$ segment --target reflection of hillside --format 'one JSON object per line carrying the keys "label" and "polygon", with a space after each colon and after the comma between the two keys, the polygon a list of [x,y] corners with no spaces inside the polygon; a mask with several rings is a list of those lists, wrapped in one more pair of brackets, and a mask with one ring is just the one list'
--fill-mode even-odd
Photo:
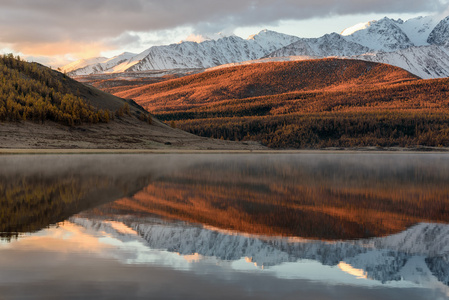
{"label": "reflection of hillside", "polygon": [[97,176],[83,178],[68,176],[63,177],[45,178],[32,178],[28,177],[12,178],[0,178],[0,205],[1,209],[0,218],[0,231],[5,233],[30,232],[35,231],[47,226],[64,220],[74,214],[81,211],[112,200],[123,195],[123,192],[115,188],[113,184],[108,180]]}
{"label": "reflection of hillside", "polygon": [[0,171],[0,237],[9,238],[23,232],[33,232],[62,221],[79,212],[135,193],[148,183],[151,176],[151,169],[145,174],[140,171],[132,174],[142,162],[126,163],[128,168],[117,162],[116,157],[88,156],[38,156],[32,157],[12,156],[10,157],[0,157],[0,163],[3,167]]}
{"label": "reflection of hillside", "polygon": [[202,162],[182,171],[176,171],[153,182],[132,197],[122,199],[108,206],[107,210],[121,211],[128,213],[148,213],[250,233],[332,239],[347,239],[386,235],[401,231],[416,223],[424,221],[449,222],[449,179],[448,166],[445,160],[429,158],[422,160],[411,157],[404,159],[394,155],[390,157],[377,156],[370,164],[366,160],[369,156],[359,159],[329,159],[304,157],[295,159],[287,158],[266,161],[228,160],[215,163]]}
{"label": "reflection of hillside", "polygon": [[22,156],[0,157],[0,232],[19,232],[34,231],[63,220],[74,214],[95,206],[122,198],[116,202],[96,209],[94,214],[152,214],[206,224],[220,228],[260,234],[295,236],[330,239],[347,239],[385,235],[401,231],[413,224],[423,221],[449,222],[449,159],[444,155],[349,154],[341,155],[318,154],[282,155],[256,155],[122,155]]}

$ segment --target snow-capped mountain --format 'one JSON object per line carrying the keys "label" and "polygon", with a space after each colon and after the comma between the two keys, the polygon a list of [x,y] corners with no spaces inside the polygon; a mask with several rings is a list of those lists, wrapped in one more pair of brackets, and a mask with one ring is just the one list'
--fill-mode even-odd
{"label": "snow-capped mountain", "polygon": [[[339,38],[323,40],[324,37],[316,39],[305,39],[280,49],[272,53],[268,57],[302,56],[309,55],[321,58],[333,56],[364,60],[389,64],[400,67],[412,73],[425,79],[447,77],[449,76],[449,47],[444,46],[449,40],[449,17],[439,22],[433,17],[419,17],[405,21],[386,18],[376,21],[358,24],[343,31]],[[324,51],[315,51],[309,44],[319,44]]]}
{"label": "snow-capped mountain", "polygon": [[351,57],[351,58],[382,63],[393,65],[404,69],[424,79],[439,78],[449,77],[449,48],[442,46],[431,45],[431,46],[412,47],[394,52],[382,52],[370,53]]}
{"label": "snow-capped mountain", "polygon": [[438,21],[435,17],[428,16],[424,17],[419,17],[410,19],[406,21],[399,20],[396,22],[399,28],[405,33],[412,43],[416,46],[423,46],[428,45],[427,40],[431,32],[435,27],[438,23]]}
{"label": "snow-capped mountain", "polygon": [[[70,221],[85,228],[90,232],[104,232],[120,241],[130,241],[143,239],[149,248],[172,252],[182,255],[198,255],[202,257],[211,257],[224,261],[235,261],[244,258],[250,258],[250,262],[257,265],[266,267],[277,266],[287,262],[295,262],[299,260],[312,260],[328,266],[337,266],[344,270],[349,268],[360,270],[364,277],[381,282],[404,281],[425,285],[446,285],[445,290],[449,282],[449,225],[421,223],[403,232],[391,236],[361,240],[332,242],[312,240],[297,238],[278,238],[248,235],[179,222],[173,223],[157,219],[147,220],[129,217],[119,217],[115,222],[92,218],[73,217]],[[126,226],[117,226],[118,221]]]}
{"label": "snow-capped mountain", "polygon": [[232,36],[221,38],[217,40],[207,40],[201,43],[191,42],[185,42],[164,46],[158,46],[152,47],[128,61],[121,66],[121,71],[136,71],[193,68],[209,68],[219,65],[256,59],[264,56],[280,48],[298,40],[299,38],[266,30],[262,30],[259,34],[252,36],[245,40],[236,36]]}
{"label": "snow-capped mountain", "polygon": [[[404,69],[424,79],[439,78],[449,77],[449,47],[445,46],[440,46],[432,45],[428,46],[413,47],[393,52],[373,52],[350,56],[342,56],[346,58],[362,60],[375,62],[393,65]],[[296,55],[298,53],[307,53],[302,51],[307,48],[310,52],[310,47],[304,47],[292,48],[297,43],[293,43],[290,47],[286,47],[270,54],[268,58],[224,65],[208,69],[209,70],[256,63],[265,63],[283,61],[297,61],[323,58],[329,56],[318,56]],[[273,57],[273,55],[283,55],[278,57]],[[328,55],[331,56],[339,56],[337,55]]]}
{"label": "snow-capped mountain", "polygon": [[376,51],[394,51],[411,47],[414,45],[404,31],[399,26],[403,21],[396,21],[386,17],[380,20],[368,22],[364,24],[359,24],[354,27],[348,28],[341,33],[347,40],[359,44]]}
{"label": "snow-capped mountain", "polygon": [[199,68],[207,68],[230,63],[257,59],[266,55],[280,48],[299,40],[300,38],[271,31],[264,30],[259,33],[251,36],[246,40],[236,36],[230,36],[221,38],[217,40],[206,40],[200,43],[188,41],[164,46],[154,46],[135,56],[122,60],[115,59],[115,64],[110,61],[106,61],[78,69],[71,68],[69,75],[84,75],[98,73],[105,73],[156,70]]}
{"label": "snow-capped mountain", "polygon": [[263,61],[269,63],[271,57],[280,60],[300,59],[335,57],[353,58],[391,64],[405,69],[423,78],[436,78],[449,76],[447,52],[449,40],[449,16],[441,21],[435,17],[428,16],[415,18],[406,21],[400,20],[394,20],[386,17],[380,20],[362,23],[343,30],[341,34],[333,33],[325,35],[319,38],[300,38],[267,30],[262,31],[245,39],[235,36],[224,37],[217,35],[215,39],[198,36],[191,37],[177,44],[152,47],[137,55],[126,53],[110,59],[100,58],[79,61],[66,66],[62,69],[73,76],[101,73],[112,73],[174,69],[203,69],[220,66],[246,63]]}
{"label": "snow-capped mountain", "polygon": [[449,40],[449,16],[439,22],[437,26],[433,29],[428,38],[427,41],[429,44],[442,45],[446,45]]}
{"label": "snow-capped mountain", "polygon": [[104,57],[94,57],[96,58],[83,59],[76,61],[62,67],[61,70],[68,73],[73,72],[71,71],[82,69],[102,62],[106,60],[108,60],[108,58]]}
{"label": "snow-capped mountain", "polygon": [[103,73],[111,73],[115,72],[115,68],[124,62],[137,55],[133,53],[125,52],[109,59],[107,58],[101,57],[83,61],[79,61],[68,65],[62,68],[62,70],[70,74],[76,71],[76,75],[85,75]]}
{"label": "snow-capped mountain", "polygon": [[268,57],[302,56],[320,57],[339,56],[350,56],[363,54],[371,51],[371,49],[356,43],[349,41],[342,36],[336,33],[327,34],[319,38],[312,38],[302,39],[287,46],[277,50],[269,54]]}

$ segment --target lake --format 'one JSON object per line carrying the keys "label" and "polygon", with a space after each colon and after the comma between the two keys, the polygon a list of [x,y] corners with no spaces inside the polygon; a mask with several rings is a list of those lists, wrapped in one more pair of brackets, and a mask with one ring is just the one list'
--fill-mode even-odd
{"label": "lake", "polygon": [[14,299],[334,299],[449,299],[449,155],[436,153],[349,153],[312,152],[292,154],[167,154],[0,155],[0,300]]}

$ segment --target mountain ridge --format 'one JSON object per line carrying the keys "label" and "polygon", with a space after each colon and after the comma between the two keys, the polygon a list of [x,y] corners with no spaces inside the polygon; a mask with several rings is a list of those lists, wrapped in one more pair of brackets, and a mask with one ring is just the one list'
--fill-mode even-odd
{"label": "mountain ridge", "polygon": [[[318,38],[302,38],[267,30],[263,30],[256,34],[244,39],[237,36],[221,36],[217,39],[201,39],[199,43],[191,41],[182,41],[177,44],[154,46],[136,55],[119,60],[115,63],[110,63],[111,59],[93,58],[94,63],[88,64],[85,60],[65,66],[63,70],[72,76],[171,69],[208,68],[256,60],[269,57],[280,57],[299,56],[323,58],[327,57],[362,58],[371,56],[369,60],[386,63],[402,67],[416,75],[426,78],[437,78],[449,76],[449,69],[437,70],[442,65],[449,65],[449,59],[438,57],[438,53],[445,50],[449,41],[449,17],[439,21],[437,17],[427,16],[414,18],[404,21],[400,19],[396,20],[388,18],[357,24],[344,30],[340,33],[330,33]],[[432,44],[445,49],[428,48]],[[417,51],[405,51],[412,48]],[[418,49],[426,46],[426,50]],[[406,55],[402,60],[401,55]],[[433,49],[438,52],[429,51]]]}

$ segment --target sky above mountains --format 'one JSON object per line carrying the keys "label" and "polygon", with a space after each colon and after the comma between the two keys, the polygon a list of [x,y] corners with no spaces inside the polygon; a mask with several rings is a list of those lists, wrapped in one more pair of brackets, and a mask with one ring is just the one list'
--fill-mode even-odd
{"label": "sky above mountains", "polygon": [[103,55],[111,56],[124,51],[140,52],[151,46],[178,42],[189,37],[194,38],[200,35],[211,35],[221,31],[224,35],[235,34],[245,38],[265,28],[302,37],[317,37],[329,32],[338,32],[359,22],[364,22],[386,16],[405,19],[420,15],[437,15],[446,16],[449,12],[449,0],[314,0],[229,0],[225,1],[211,0],[76,0],[0,0],[0,48],[4,52],[13,52],[23,55],[29,59],[39,61],[48,65],[58,66],[76,59]]}

